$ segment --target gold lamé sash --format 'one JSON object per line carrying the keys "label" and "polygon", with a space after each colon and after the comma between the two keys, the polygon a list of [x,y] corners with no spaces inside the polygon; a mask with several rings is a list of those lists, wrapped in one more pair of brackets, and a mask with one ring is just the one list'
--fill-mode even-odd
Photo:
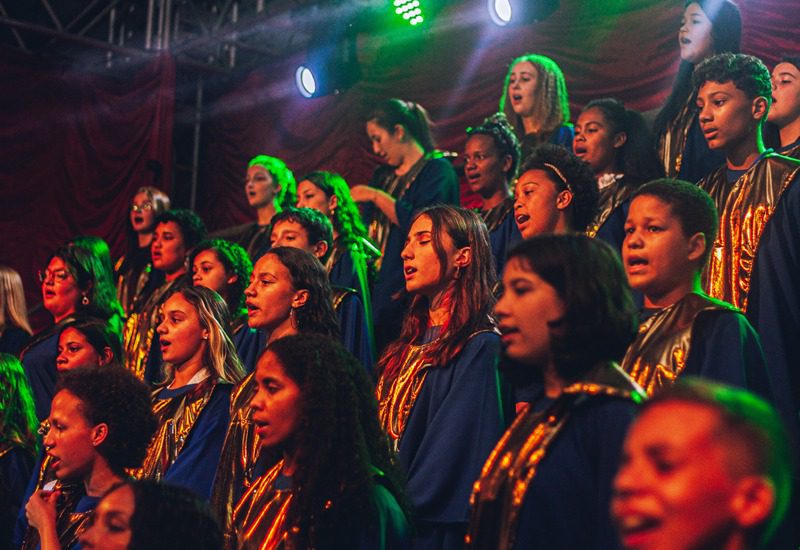
{"label": "gold lam\u00e9 sash", "polygon": [[593,238],[597,235],[597,233],[613,212],[619,206],[629,198],[632,193],[632,189],[630,185],[623,185],[624,179],[620,179],[612,184],[599,190],[598,212],[593,220],[586,229],[586,235]]}
{"label": "gold lam\u00e9 sash", "polygon": [[757,255],[760,239],[783,193],[800,171],[800,161],[779,155],[768,153],[731,185],[726,180],[727,170],[724,166],[700,181],[699,186],[707,191],[715,201],[720,217],[719,232],[710,257],[705,279],[705,291],[711,296],[729,303],[746,312],[753,265]]}
{"label": "gold lam\u00e9 sash", "polygon": [[232,533],[227,537],[231,544],[227,547],[245,550],[273,550],[279,548],[292,548],[290,537],[293,530],[285,525],[286,514],[293,497],[291,490],[280,490],[275,488],[274,482],[280,474],[284,464],[282,460],[262,476],[257,478],[241,499],[233,512]]}
{"label": "gold lam\u00e9 sash", "polygon": [[381,375],[376,388],[376,395],[378,400],[380,424],[388,435],[395,451],[399,449],[399,441],[405,429],[408,418],[422,387],[431,364],[425,353],[433,342],[422,345],[409,345],[401,366],[395,379],[389,382]]}
{"label": "gold lam\u00e9 sash", "polygon": [[261,455],[260,439],[256,433],[249,404],[257,390],[253,372],[246,376],[233,390],[231,395],[230,418],[229,425],[215,477],[211,500],[212,507],[223,524],[223,531],[229,538],[231,531],[231,521],[235,504],[234,499],[240,488],[249,488],[253,480],[256,463]]}
{"label": "gold lam\u00e9 sash", "polygon": [[470,500],[472,511],[466,540],[467,548],[493,550],[511,549],[515,545],[519,515],[528,489],[536,474],[539,465],[546,456],[551,444],[569,420],[572,411],[582,401],[599,395],[629,399],[638,403],[644,398],[643,391],[614,363],[602,363],[590,370],[581,380],[566,387],[559,396],[543,411],[527,411],[518,415],[512,425],[506,431],[488,458],[482,470],[480,478],[475,482]]}
{"label": "gold lam\u00e9 sash", "polygon": [[[53,490],[61,490],[61,497],[57,500],[56,519],[56,531],[61,548],[68,549],[78,543],[78,537],[91,515],[92,511],[74,512],[80,500],[85,495],[83,483],[63,483],[58,481]],[[22,543],[21,550],[33,550],[40,547],[40,538],[38,530],[29,525],[27,529]],[[50,467],[42,467],[39,481],[42,482],[42,473]],[[37,491],[41,490],[41,486],[37,484]],[[49,461],[45,460],[49,466]]]}
{"label": "gold lam\u00e9 sash", "polygon": [[124,325],[123,338],[123,348],[125,360],[125,367],[141,380],[144,378],[147,361],[159,319],[159,312],[162,299],[172,287],[181,278],[177,278],[162,285],[151,294],[141,310],[130,313]]}
{"label": "gold lam\u00e9 sash", "polygon": [[152,264],[149,262],[143,266],[134,280],[135,271],[132,267],[128,267],[124,272],[121,270],[125,263],[126,256],[121,256],[115,266],[115,272],[117,276],[117,296],[123,308],[126,317],[131,314],[140,298],[141,294],[149,279],[152,269]]}
{"label": "gold lam\u00e9 sash", "polygon": [[480,210],[479,214],[485,223],[490,233],[500,226],[513,209],[514,199],[509,196],[504,199],[501,203],[488,210]]}
{"label": "gold lam\u00e9 sash", "polygon": [[697,114],[696,103],[696,94],[692,92],[687,99],[686,103],[674,119],[669,122],[666,129],[659,137],[657,151],[663,165],[666,177],[673,178],[678,177],[681,167],[683,154],[691,127]]}
{"label": "gold lam\u00e9 sash", "polygon": [[[396,175],[393,167],[388,167],[375,183],[375,187],[387,193],[396,200],[401,199],[405,194],[429,160],[440,153],[432,151],[422,156],[411,168],[408,172],[401,176]],[[376,269],[380,270],[392,223],[376,206],[374,216],[368,227],[368,236],[379,248],[381,255],[375,261]]]}
{"label": "gold lam\u00e9 sash", "polygon": [[665,386],[671,385],[683,372],[691,349],[693,324],[698,315],[708,311],[737,311],[731,305],[703,295],[691,293],[674,304],[656,313],[640,325],[637,337],[629,347],[622,362],[622,369],[626,372],[651,396],[656,391]]}
{"label": "gold lam\u00e9 sash", "polygon": [[149,446],[141,468],[133,472],[134,477],[161,480],[181,452],[186,441],[197,420],[210,398],[218,382],[212,378],[208,378],[193,388],[180,395],[167,399],[157,399],[160,392],[164,390],[164,386],[155,389],[152,395],[153,399],[153,412],[158,421],[158,428]]}

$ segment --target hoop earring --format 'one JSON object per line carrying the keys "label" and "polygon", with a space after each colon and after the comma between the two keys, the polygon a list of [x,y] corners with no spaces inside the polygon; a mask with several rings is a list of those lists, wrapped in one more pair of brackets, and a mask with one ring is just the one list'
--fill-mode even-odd
{"label": "hoop earring", "polygon": [[462,267],[457,265],[454,274],[454,279],[456,280],[460,279],[461,275],[461,271]]}
{"label": "hoop earring", "polygon": [[87,295],[83,295],[82,299],[81,300],[81,304],[84,306],[88,306],[90,303],[90,301]]}
{"label": "hoop earring", "polygon": [[290,322],[291,326],[295,329],[298,329],[298,324],[296,316],[296,310],[293,306],[290,311]]}

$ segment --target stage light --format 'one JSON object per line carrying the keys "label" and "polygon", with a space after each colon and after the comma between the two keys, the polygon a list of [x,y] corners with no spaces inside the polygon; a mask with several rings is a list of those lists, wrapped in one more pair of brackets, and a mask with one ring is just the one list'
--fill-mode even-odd
{"label": "stage light", "polygon": [[412,26],[417,26],[425,21],[423,10],[419,0],[393,0],[394,11],[396,15],[402,18],[407,23]]}
{"label": "stage light", "polygon": [[498,26],[525,24],[529,24],[534,22],[543,20],[554,12],[559,6],[559,0],[488,0],[487,7],[491,20]]}
{"label": "stage light", "polygon": [[305,98],[309,98],[341,93],[361,78],[361,70],[356,56],[355,37],[348,35],[326,43],[309,53],[305,62],[298,67],[295,72],[295,83],[300,94]]}

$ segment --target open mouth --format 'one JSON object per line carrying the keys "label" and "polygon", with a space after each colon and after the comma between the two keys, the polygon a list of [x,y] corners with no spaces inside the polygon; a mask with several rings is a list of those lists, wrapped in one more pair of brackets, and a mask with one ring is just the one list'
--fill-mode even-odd
{"label": "open mouth", "polygon": [[679,40],[680,44],[683,45],[687,45],[691,44],[691,40],[685,37],[681,37]]}
{"label": "open mouth", "polygon": [[171,342],[162,338],[161,337],[159,342],[162,353],[168,349],[171,344]]}
{"label": "open mouth", "polygon": [[634,256],[628,258],[626,262],[626,266],[628,274],[635,274],[641,271],[648,265],[648,261],[642,257]]}
{"label": "open mouth", "polygon": [[50,468],[55,471],[59,470],[58,469],[61,465],[61,459],[53,454],[49,454],[50,458],[51,458],[50,463]]}
{"label": "open mouth", "polygon": [[715,128],[708,128],[703,130],[704,137],[708,140],[716,138],[718,134],[718,130]]}
{"label": "open mouth", "polygon": [[134,224],[139,225],[141,225],[144,221],[143,217],[141,215],[137,215],[133,217],[133,220]]}
{"label": "open mouth", "polygon": [[253,304],[249,302],[246,302],[246,306],[247,310],[249,316],[254,314],[255,313],[259,310],[259,308]]}
{"label": "open mouth", "polygon": [[407,279],[417,272],[417,269],[413,267],[409,266],[408,266],[404,268],[404,275],[406,279]]}
{"label": "open mouth", "polygon": [[576,156],[581,157],[586,154],[587,150],[588,149],[584,146],[576,146],[578,145],[574,146],[574,153]]}
{"label": "open mouth", "polygon": [[617,526],[623,541],[623,545],[627,548],[637,548],[648,537],[652,536],[656,530],[660,527],[661,523],[658,519],[641,515],[635,514],[617,518]]}
{"label": "open mouth", "polygon": [[520,94],[512,94],[511,97],[512,102],[514,103],[518,103],[522,101],[522,95]]}
{"label": "open mouth", "polygon": [[530,216],[526,214],[519,214],[515,216],[515,220],[517,224],[518,225],[522,225],[530,219]]}

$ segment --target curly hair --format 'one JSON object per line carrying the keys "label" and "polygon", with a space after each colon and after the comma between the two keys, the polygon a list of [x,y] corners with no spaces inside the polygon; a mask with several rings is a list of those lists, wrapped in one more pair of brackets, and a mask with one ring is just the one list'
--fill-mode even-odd
{"label": "curly hair", "polygon": [[208,504],[191,491],[185,488],[151,480],[132,480],[128,479],[110,489],[104,497],[125,486],[130,487],[134,496],[134,511],[130,518],[130,539],[127,550],[172,550],[178,548],[190,548],[194,550],[219,550],[222,546],[222,535],[220,527]]}
{"label": "curly hair", "polygon": [[[791,498],[792,486],[793,459],[785,426],[774,406],[755,394],[742,389],[699,378],[686,377],[656,393],[651,399],[646,400],[638,412],[638,416],[665,403],[679,402],[695,404],[709,408],[717,413],[720,425],[713,432],[723,445],[732,445],[736,450],[736,463],[749,465],[752,470],[743,475],[757,475],[767,477],[772,484],[775,494],[772,514],[764,523],[755,527],[747,534],[748,546],[754,548],[769,548],[771,539],[787,512]],[[741,451],[749,455],[743,461]]]}
{"label": "curly hair", "polygon": [[615,169],[620,171],[626,176],[625,183],[637,185],[663,176],[663,169],[656,152],[655,139],[644,118],[638,111],[627,109],[621,101],[615,98],[603,98],[590,101],[581,112],[583,113],[593,108],[600,112],[609,128],[609,134],[614,135],[620,133],[625,133],[626,137],[625,143],[617,151],[615,161]]}
{"label": "curly hair", "polygon": [[502,93],[499,104],[499,110],[505,115],[519,137],[524,136],[525,132],[521,117],[515,113],[508,98],[510,78],[516,65],[523,62],[530,62],[537,72],[534,93],[535,100],[533,117],[540,123],[540,130],[536,133],[543,138],[537,141],[543,143],[549,135],[560,126],[569,122],[570,116],[568,96],[565,78],[562,71],[556,62],[550,58],[543,55],[528,53],[514,59],[510,64],[504,80]]}
{"label": "curly hair", "polygon": [[[717,54],[727,52],[736,53],[740,52],[741,33],[742,25],[740,12],[736,3],[730,0],[685,0],[684,9],[692,3],[697,3],[712,23],[711,33],[713,52]],[[665,131],[670,122],[675,118],[693,92],[692,83],[693,64],[687,61],[681,61],[678,72],[668,99],[656,117],[654,124],[654,133],[659,134]]]}
{"label": "curly hair", "polygon": [[594,217],[597,207],[599,196],[596,179],[589,164],[579,158],[563,147],[551,144],[543,144],[534,150],[523,162],[519,170],[520,175],[531,170],[541,170],[547,172],[560,190],[569,190],[573,195],[569,210],[568,219],[571,229],[576,232],[583,232]]}
{"label": "curly hair", "polygon": [[[207,345],[203,359],[203,366],[209,368],[214,377],[228,383],[234,384],[241,380],[246,374],[231,336],[231,330],[232,322],[227,305],[222,297],[213,290],[200,286],[180,286],[170,290],[165,296],[162,302],[162,309],[168,299],[175,294],[179,294],[192,305],[197,313],[201,328],[208,331]],[[174,376],[174,366],[165,362],[164,368],[167,382],[171,381]]]}
{"label": "curly hair", "polygon": [[295,222],[301,226],[306,231],[309,244],[313,246],[320,242],[325,242],[327,246],[326,254],[319,260],[324,264],[327,259],[333,251],[333,229],[331,221],[319,211],[309,208],[289,207],[272,217],[270,228],[270,239],[272,236],[272,232],[279,222],[286,221]]}
{"label": "curly hair", "polygon": [[84,304],[81,298],[74,308],[77,314],[95,317],[108,321],[117,332],[121,332],[123,311],[117,296],[115,287],[113,283],[113,273],[108,246],[103,240],[97,237],[89,237],[81,236],[56,250],[48,260],[48,264],[53,258],[58,257],[66,264],[67,268],[75,280],[82,296],[86,297],[88,303]]}
{"label": "curly hair", "polygon": [[81,333],[99,356],[102,356],[104,348],[110,348],[112,355],[111,361],[119,364],[123,363],[121,342],[119,333],[115,331],[107,322],[97,318],[80,316],[69,320],[60,326],[59,337],[66,329],[71,328]]}
{"label": "curly hair", "polygon": [[293,173],[281,159],[266,155],[259,155],[248,161],[248,168],[257,165],[262,167],[269,172],[273,179],[273,183],[280,186],[276,199],[280,210],[292,206],[296,203],[296,181]]}
{"label": "curly hair", "polygon": [[698,233],[705,235],[706,247],[699,265],[704,266],[710,254],[717,235],[719,222],[717,209],[713,200],[707,192],[696,185],[682,180],[664,178],[649,182],[638,188],[632,195],[632,199],[641,196],[652,196],[669,205],[671,215],[677,219],[681,226],[683,235],[687,238]]}
{"label": "curly hair", "polygon": [[523,268],[535,273],[555,290],[564,305],[564,317],[550,323],[551,343],[557,374],[567,382],[574,381],[600,361],[619,361],[636,334],[638,326],[636,307],[618,253],[604,242],[581,235],[550,235],[538,236],[521,242],[509,252],[507,262],[515,258]]}
{"label": "curly hair", "polygon": [[227,277],[235,275],[237,278],[234,282],[227,285],[225,295],[230,314],[235,318],[246,314],[244,291],[248,284],[253,269],[253,265],[245,249],[238,244],[220,239],[209,239],[201,242],[194,248],[190,255],[189,264],[193,266],[195,260],[200,253],[207,250],[213,251],[217,259],[223,266]]}
{"label": "curly hair", "polygon": [[732,82],[739,89],[744,92],[749,99],[754,99],[758,97],[764,97],[770,104],[772,100],[772,88],[770,72],[761,60],[754,56],[743,54],[723,53],[705,60],[698,65],[691,79],[696,92],[708,81],[720,83]]}
{"label": "curly hair", "polygon": [[172,222],[176,223],[180,229],[183,240],[184,247],[188,251],[192,249],[200,242],[206,238],[207,231],[204,222],[194,211],[186,209],[172,209],[164,212],[157,217],[155,221],[156,226],[163,223]]}
{"label": "curly hair", "polygon": [[32,392],[25,372],[19,359],[10,354],[0,352],[0,387],[4,389],[0,393],[0,446],[7,444],[22,447],[34,455],[38,452],[39,440],[37,433],[38,424]]}
{"label": "curly hair", "polygon": [[390,98],[384,100],[372,109],[367,117],[367,121],[372,121],[391,134],[394,134],[396,125],[402,126],[408,135],[418,143],[424,152],[432,151],[436,145],[431,130],[432,123],[426,110],[418,103],[395,98]]}
{"label": "curly hair", "polygon": [[157,423],[152,411],[150,391],[149,387],[124,368],[117,366],[108,367],[83,367],[64,372],[59,378],[55,392],[68,391],[82,402],[81,413],[92,426],[104,423],[108,426],[108,434],[104,441],[97,447],[97,451],[107,462],[112,470],[121,475],[126,468],[135,468],[140,466],[152,437],[157,427]]}
{"label": "curly hair", "polygon": [[499,112],[483,120],[481,125],[467,129],[468,138],[477,135],[484,135],[488,136],[492,139],[500,159],[508,155],[511,159],[511,166],[505,173],[507,180],[512,180],[517,174],[521,155],[520,148],[520,141],[504,113]]}
{"label": "curly hair", "polygon": [[[496,301],[492,289],[497,279],[489,242],[488,229],[476,212],[444,204],[426,208],[417,213],[412,222],[423,216],[430,218],[432,223],[432,242],[439,261],[440,278],[444,278],[447,267],[446,254],[442,241],[445,234],[449,236],[456,248],[470,247],[471,260],[459,277],[455,279],[449,292],[452,311],[448,320],[441,329],[440,336],[428,349],[427,358],[434,367],[444,366],[455,358],[471,334],[495,326],[490,313]],[[399,338],[388,345],[379,362],[378,373],[388,380],[393,380],[399,373],[403,360],[403,350],[410,344],[418,342],[428,329],[429,313],[429,298],[418,294],[413,297],[406,313]]]}
{"label": "curly hair", "polygon": [[299,425],[295,439],[297,471],[292,480],[297,491],[287,514],[287,524],[300,526],[298,547],[319,547],[320,542],[336,540],[333,534],[358,532],[365,522],[375,525],[376,519],[373,496],[376,476],[382,478],[382,483],[395,497],[408,516],[408,508],[403,492],[404,483],[391,453],[388,440],[379,424],[374,389],[363,366],[338,342],[328,336],[307,333],[282,338],[270,343],[265,354],[271,352],[278,360],[284,371],[301,389],[302,400],[299,413]]}

